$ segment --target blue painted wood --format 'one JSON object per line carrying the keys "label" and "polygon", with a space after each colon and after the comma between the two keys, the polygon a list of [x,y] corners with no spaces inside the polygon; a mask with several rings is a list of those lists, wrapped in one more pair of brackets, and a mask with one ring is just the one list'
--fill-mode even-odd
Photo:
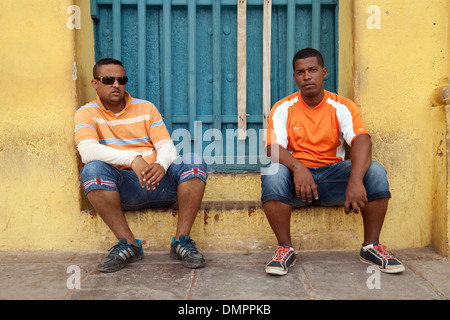
{"label": "blue painted wood", "polygon": [[[219,0],[221,6],[236,6],[236,0]],[[210,6],[213,1],[216,2],[217,0],[197,0],[196,3],[199,6]],[[298,6],[311,6],[311,0],[295,0],[295,4]],[[247,5],[250,6],[255,5],[262,6],[264,0],[247,0]],[[165,0],[146,0],[147,5],[162,5]],[[114,0],[91,0],[100,5],[110,5]],[[187,5],[189,0],[172,0],[171,3],[173,5]],[[121,0],[121,3],[125,5],[136,5],[139,0]],[[289,0],[272,0],[272,5],[286,5]],[[336,5],[339,0],[321,0],[323,5]]]}
{"label": "blue painted wood", "polygon": [[153,42],[158,41],[162,41],[163,53],[162,61],[163,69],[161,76],[163,80],[161,91],[162,91],[163,98],[161,102],[163,111],[162,114],[165,119],[165,123],[169,132],[172,132],[172,125],[173,121],[172,110],[172,98],[173,94],[172,85],[172,39],[171,35],[172,21],[171,5],[170,0],[164,0],[163,5],[163,34],[162,39],[153,39],[152,43]]}
{"label": "blue painted wood", "polygon": [[[309,14],[305,14],[299,21],[296,21],[297,11],[294,0],[288,0],[286,10],[287,17],[285,18],[287,22],[286,32],[287,32],[286,46],[285,57],[285,75],[286,79],[285,88],[285,95],[289,95],[296,90],[294,82],[292,76],[292,64],[288,62],[293,60],[292,59],[295,53],[295,35],[300,31],[305,29],[302,28],[301,30],[297,30],[295,26],[298,22],[302,23]],[[279,32],[284,32],[284,29],[280,28]],[[280,15],[284,15],[281,11]],[[281,22],[283,19],[281,17]]]}
{"label": "blue painted wood", "polygon": [[188,5],[188,28],[187,32],[188,44],[188,48],[189,80],[188,84],[189,88],[189,93],[188,97],[189,101],[188,107],[189,121],[189,131],[192,132],[194,131],[194,125],[196,120],[197,110],[197,87],[196,60],[197,56],[196,47],[196,34],[197,36],[196,27],[196,4],[195,0],[189,0]]}
{"label": "blue painted wood", "polygon": [[222,103],[222,74],[221,43],[221,6],[219,1],[214,1],[212,5],[212,29],[208,28],[207,34],[210,35],[212,32],[212,61],[212,77],[206,73],[208,82],[212,81],[212,112],[213,118],[212,122],[214,128],[220,130],[222,123],[221,115]]}
{"label": "blue painted wood", "polygon": [[122,42],[121,44],[122,39],[121,30],[121,5],[120,0],[113,0],[112,6],[113,22],[112,20],[113,36],[113,58],[121,60],[121,48]]}
{"label": "blue painted wood", "polygon": [[[262,127],[262,60],[263,0],[247,0],[247,141],[237,141],[237,0],[91,0],[91,12],[94,22],[95,52],[97,60],[106,57],[114,57],[122,60],[130,80],[126,87],[132,96],[152,101],[161,113],[178,149],[186,145],[182,152],[195,151],[212,156],[217,161],[209,166],[210,170],[221,171],[256,171],[264,162],[263,136],[260,131]],[[295,52],[305,47],[320,48],[330,73],[325,82],[325,89],[336,92],[337,84],[337,0],[273,0],[272,17],[271,54],[271,100],[272,104],[298,89],[293,81],[292,59]],[[218,157],[228,151],[231,157]],[[190,135],[181,137],[181,129]]]}
{"label": "blue painted wood", "polygon": [[146,0],[139,0],[137,8],[138,18],[138,43],[137,41],[138,49],[138,95],[142,97],[146,97],[146,87],[147,83],[146,74],[147,74],[146,67],[146,45],[147,41],[146,36]]}
{"label": "blue painted wood", "polygon": [[312,33],[311,38],[312,43],[311,47],[315,49],[320,51],[320,47],[321,23],[321,1],[319,0],[312,0]]}
{"label": "blue painted wood", "polygon": [[97,21],[98,19],[98,5],[96,1],[92,1],[91,0],[90,5],[91,16],[94,21]]}

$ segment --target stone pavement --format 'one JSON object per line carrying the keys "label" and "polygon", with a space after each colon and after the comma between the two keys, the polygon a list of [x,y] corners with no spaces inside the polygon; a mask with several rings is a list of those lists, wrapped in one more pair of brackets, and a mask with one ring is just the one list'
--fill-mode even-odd
{"label": "stone pavement", "polygon": [[204,253],[208,265],[204,268],[193,270],[184,268],[179,261],[171,259],[167,253],[157,253],[147,252],[144,259],[128,266],[118,272],[110,274],[99,273],[95,267],[107,252],[61,252],[57,251],[31,252],[0,252],[0,300],[110,300],[114,299],[127,300],[174,300],[189,303],[195,300],[234,300],[365,300],[450,300],[450,259],[438,254],[430,247],[425,248],[397,250],[393,252],[405,265],[406,271],[401,274],[390,275],[373,271],[358,260],[358,252],[298,252],[300,261],[284,277],[272,276],[264,273],[264,265],[272,257],[272,252],[244,253]]}

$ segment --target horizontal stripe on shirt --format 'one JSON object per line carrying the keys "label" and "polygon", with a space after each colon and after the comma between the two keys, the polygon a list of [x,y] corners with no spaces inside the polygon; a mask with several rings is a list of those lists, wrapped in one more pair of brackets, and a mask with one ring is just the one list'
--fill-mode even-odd
{"label": "horizontal stripe on shirt", "polygon": [[96,103],[89,103],[91,104],[87,104],[83,106],[76,110],[76,112],[77,112],[85,108],[93,107],[98,108],[99,108],[99,105]]}
{"label": "horizontal stripe on shirt", "polygon": [[[95,123],[102,124],[106,124],[109,126],[113,126],[131,124],[141,122],[146,120],[150,120],[150,114],[146,114],[144,115],[143,115],[127,119],[107,120],[103,119],[105,118],[92,117]],[[160,125],[165,125],[164,121],[162,120],[158,120],[160,121],[153,122],[150,126],[150,128]],[[87,124],[79,124],[75,129],[75,131],[82,127],[88,126],[94,129],[95,130],[96,129],[92,126]]]}
{"label": "horizontal stripe on shirt", "polygon": [[150,141],[150,137],[146,136],[148,137],[130,139],[126,140],[121,140],[114,138],[105,139],[101,139],[100,138],[99,143],[106,145],[116,144],[121,145],[128,145],[137,144],[142,142],[146,142]]}
{"label": "horizontal stripe on shirt", "polygon": [[158,120],[160,121],[157,121],[151,124],[150,127],[150,128],[160,125],[165,125],[164,121],[162,120]]}
{"label": "horizontal stripe on shirt", "polygon": [[142,115],[126,119],[106,120],[104,118],[96,117],[92,117],[95,123],[102,124],[107,124],[108,126],[112,126],[128,124],[137,123],[146,120],[150,120],[150,114],[144,114],[146,115]]}
{"label": "horizontal stripe on shirt", "polygon": [[94,129],[92,130],[96,130],[94,126],[87,124],[79,124],[75,127],[74,132],[75,132],[79,129],[84,127],[88,127]]}

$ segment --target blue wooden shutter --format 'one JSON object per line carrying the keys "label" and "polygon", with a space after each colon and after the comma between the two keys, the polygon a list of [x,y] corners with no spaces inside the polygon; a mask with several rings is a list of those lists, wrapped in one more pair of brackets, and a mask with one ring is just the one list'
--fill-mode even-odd
{"label": "blue wooden shutter", "polygon": [[[257,171],[260,166],[266,163],[263,159],[262,124],[262,68],[263,0],[247,0],[247,140],[241,141],[231,134],[237,130],[237,0],[91,0],[91,15],[94,21],[95,50],[96,60],[107,57],[112,57],[123,61],[129,80],[127,91],[134,97],[151,101],[160,111],[170,132],[176,134],[188,129],[190,135],[190,151],[203,152],[213,150],[214,162],[209,164],[209,170],[227,172]],[[271,104],[297,90],[292,77],[292,59],[295,52],[306,47],[313,47],[322,51],[329,74],[325,82],[325,89],[336,92],[337,86],[337,0],[272,0],[271,53]],[[173,136],[175,144],[181,153],[189,150],[179,147],[187,144],[183,138]],[[219,148],[212,148],[221,144],[224,156],[227,152],[230,156],[219,161]],[[220,132],[223,140],[217,140],[207,134]]]}

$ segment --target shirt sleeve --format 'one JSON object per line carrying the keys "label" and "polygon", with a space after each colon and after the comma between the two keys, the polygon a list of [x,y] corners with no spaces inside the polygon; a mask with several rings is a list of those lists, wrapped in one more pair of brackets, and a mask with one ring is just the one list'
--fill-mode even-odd
{"label": "shirt sleeve", "polygon": [[164,140],[171,140],[171,137],[167,129],[163,119],[161,115],[155,106],[152,105],[152,107],[150,111],[150,116],[149,135],[150,139],[154,146],[157,142]]}
{"label": "shirt sleeve", "polygon": [[97,160],[102,161],[111,165],[116,165],[131,166],[132,161],[134,160],[136,156],[141,155],[137,152],[132,150],[119,150],[99,143],[99,138],[96,125],[90,112],[89,113],[89,108],[96,107],[91,104],[87,107],[81,108],[74,114],[75,130],[75,142],[82,161],[85,164],[89,162]]}
{"label": "shirt sleeve", "polygon": [[283,147],[283,148],[287,148],[288,144],[287,118],[287,109],[282,105],[277,107],[277,106],[273,107],[269,115],[268,120],[268,124],[266,138],[266,143],[265,148],[272,144],[277,144]]}
{"label": "shirt sleeve", "polygon": [[116,165],[127,166],[131,167],[131,164],[136,157],[141,154],[137,152],[132,150],[120,150],[101,144],[97,141],[93,139],[85,139],[76,144],[81,157],[82,162],[85,164],[89,162],[98,160],[106,163],[112,165]]}
{"label": "shirt sleeve", "polygon": [[159,164],[164,167],[164,168],[167,173],[167,170],[172,163],[177,157],[177,152],[172,140],[170,139],[168,140],[163,140],[159,141],[154,145],[157,153],[157,159],[155,162]]}
{"label": "shirt sleeve", "polygon": [[89,112],[86,109],[82,108],[76,112],[74,116],[75,128],[74,132],[75,136],[75,143],[78,144],[82,140],[87,139],[91,139],[99,141],[99,137],[97,132],[96,125]]}
{"label": "shirt sleeve", "polygon": [[370,136],[370,134],[363,122],[361,113],[358,108],[354,102],[350,100],[346,100],[346,108],[339,108],[339,119],[342,136],[348,145],[351,146],[355,138],[360,135],[365,134]]}

